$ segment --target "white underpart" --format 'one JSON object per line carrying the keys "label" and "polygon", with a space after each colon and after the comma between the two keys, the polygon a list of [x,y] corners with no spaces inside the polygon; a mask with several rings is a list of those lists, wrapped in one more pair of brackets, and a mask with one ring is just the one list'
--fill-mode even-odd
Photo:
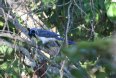
{"label": "white underpart", "polygon": [[50,41],[55,41],[56,39],[55,38],[51,38],[39,37],[39,38],[42,42],[44,44]]}
{"label": "white underpart", "polygon": [[36,36],[37,38],[41,40],[43,44],[44,44],[50,41],[55,41],[56,39],[55,38],[51,38],[41,37]]}

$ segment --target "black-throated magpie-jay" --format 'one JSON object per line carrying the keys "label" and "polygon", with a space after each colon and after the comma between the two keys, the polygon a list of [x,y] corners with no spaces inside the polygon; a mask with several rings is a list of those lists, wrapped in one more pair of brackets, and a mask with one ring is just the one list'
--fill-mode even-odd
{"label": "black-throated magpie-jay", "polygon": [[[59,35],[54,32],[47,30],[35,28],[30,28],[32,29],[28,29],[29,31],[28,35],[31,37],[33,36],[39,38],[42,42],[44,44],[50,41],[63,40],[65,39],[59,37],[61,36]],[[75,44],[75,42],[68,40],[68,44]]]}

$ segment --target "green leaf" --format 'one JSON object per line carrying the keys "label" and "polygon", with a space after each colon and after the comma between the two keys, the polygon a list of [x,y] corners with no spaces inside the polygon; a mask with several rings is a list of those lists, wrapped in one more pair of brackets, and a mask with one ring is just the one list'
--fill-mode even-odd
{"label": "green leaf", "polygon": [[79,60],[81,57],[80,53],[78,51],[78,47],[75,45],[71,46],[70,46],[63,49],[63,53],[67,56],[68,56],[70,60],[74,62]]}
{"label": "green leaf", "polygon": [[7,46],[3,45],[1,46],[0,47],[0,51],[1,53],[5,53],[7,49]]}
{"label": "green leaf", "polygon": [[3,63],[1,66],[0,64],[0,69],[7,69],[8,65],[8,63],[4,62],[6,63]]}
{"label": "green leaf", "polygon": [[7,54],[10,55],[12,53],[13,49],[13,48],[8,47],[7,50]]}
{"label": "green leaf", "polygon": [[107,11],[107,15],[110,17],[116,17],[116,3],[111,3],[108,10]]}
{"label": "green leaf", "polygon": [[2,28],[4,23],[1,21],[0,22],[0,25]]}
{"label": "green leaf", "polygon": [[106,78],[107,76],[108,75],[104,72],[99,72],[96,74],[96,78]]}
{"label": "green leaf", "polygon": [[84,78],[84,74],[80,71],[76,69],[72,69],[71,72],[71,73],[74,77],[75,78]]}
{"label": "green leaf", "polygon": [[1,45],[3,46],[0,46],[0,53],[7,53],[9,55],[12,53],[13,49],[5,45]]}
{"label": "green leaf", "polygon": [[109,6],[109,8],[107,10],[107,15],[112,22],[116,23],[116,3],[112,2]]}

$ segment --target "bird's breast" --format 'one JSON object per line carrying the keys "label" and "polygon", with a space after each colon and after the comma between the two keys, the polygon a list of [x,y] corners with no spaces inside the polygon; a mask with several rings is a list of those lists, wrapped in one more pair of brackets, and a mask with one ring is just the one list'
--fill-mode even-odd
{"label": "bird's breast", "polygon": [[49,38],[43,37],[38,37],[42,42],[44,44],[50,41],[55,41],[57,39],[53,38]]}

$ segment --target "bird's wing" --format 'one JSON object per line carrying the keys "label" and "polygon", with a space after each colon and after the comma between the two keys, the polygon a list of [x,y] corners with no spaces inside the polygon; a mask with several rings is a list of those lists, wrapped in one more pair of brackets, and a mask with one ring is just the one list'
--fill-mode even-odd
{"label": "bird's wing", "polygon": [[59,36],[59,35],[53,32],[46,30],[38,29],[36,32],[36,34],[40,37],[53,38],[55,38]]}

